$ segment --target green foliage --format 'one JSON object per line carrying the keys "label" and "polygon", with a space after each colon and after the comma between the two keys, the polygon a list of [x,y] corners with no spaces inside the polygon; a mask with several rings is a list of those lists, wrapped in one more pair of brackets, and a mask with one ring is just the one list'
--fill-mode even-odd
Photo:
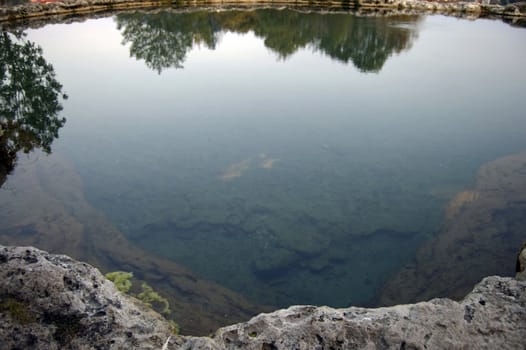
{"label": "green foliage", "polygon": [[170,319],[168,322],[170,324],[172,331],[172,333],[176,335],[179,334],[180,328],[179,330],[179,325],[174,321]]}
{"label": "green foliage", "polygon": [[169,315],[171,312],[167,298],[162,297],[156,292],[146,283],[142,283],[141,288],[142,288],[142,292],[136,295],[136,298],[142,301],[146,305],[153,308],[153,302],[160,304],[162,308],[160,312],[165,315]]}
{"label": "green foliage", "polygon": [[124,293],[128,293],[130,290],[132,286],[132,284],[130,280],[133,276],[133,273],[129,272],[119,271],[116,271],[108,273],[104,276],[109,280],[112,281],[118,290]]}
{"label": "green foliage", "polygon": [[[141,292],[137,294],[134,294],[130,292],[133,286],[131,280],[133,277],[133,273],[122,271],[116,271],[105,274],[105,277],[114,283],[117,289],[122,292],[130,295],[138,299],[148,306],[164,315],[165,317],[171,314],[170,306],[168,300],[155,292],[151,286],[144,282],[141,285]],[[179,334],[179,326],[175,321],[168,319],[170,325],[174,334]]]}

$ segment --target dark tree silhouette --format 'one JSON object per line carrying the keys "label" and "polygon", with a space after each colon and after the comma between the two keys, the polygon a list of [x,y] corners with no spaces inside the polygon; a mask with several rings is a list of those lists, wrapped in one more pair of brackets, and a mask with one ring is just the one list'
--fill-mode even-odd
{"label": "dark tree silhouette", "polygon": [[217,41],[215,24],[209,22],[210,18],[207,13],[200,12],[191,14],[176,14],[168,12],[163,12],[152,14],[143,14],[139,12],[128,14],[118,14],[115,18],[118,30],[122,30],[123,44],[131,43],[130,50],[130,56],[144,61],[149,68],[155,70],[159,73],[164,69],[169,67],[182,68],[188,51],[196,44],[203,44],[209,48],[215,48]]}
{"label": "dark tree silhouette", "polygon": [[[346,14],[337,14],[301,13],[290,10],[263,9],[254,11],[230,11],[214,12],[202,10],[184,13],[162,12],[149,14],[145,13],[121,14],[116,16],[117,26],[123,33],[123,44],[130,43],[130,56],[145,60],[147,66],[159,72],[168,67],[182,68],[187,53],[195,44],[203,44],[212,49],[216,46],[221,31],[228,31],[243,33],[251,31],[264,40],[265,45],[277,54],[279,59],[285,59],[300,49],[307,47],[325,54],[333,59],[346,63],[352,62],[362,72],[378,72],[391,55],[409,49],[417,35],[417,24],[420,20],[420,16],[378,17],[359,17]],[[395,25],[403,22],[404,26]]]}
{"label": "dark tree silhouette", "polygon": [[57,116],[62,109],[60,100],[68,97],[62,93],[62,85],[56,80],[54,69],[42,56],[42,49],[34,43],[27,40],[22,32],[1,32],[0,37],[0,186],[4,183],[8,174],[14,169],[16,162],[16,154],[20,151],[27,153],[36,148],[40,148],[47,153],[51,152],[51,145],[54,139],[58,137],[58,130],[65,124],[65,119]]}

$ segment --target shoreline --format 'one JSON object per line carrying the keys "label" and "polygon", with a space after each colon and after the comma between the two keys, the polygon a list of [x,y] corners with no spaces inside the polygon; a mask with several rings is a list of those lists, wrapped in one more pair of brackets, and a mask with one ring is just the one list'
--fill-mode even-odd
{"label": "shoreline", "polygon": [[448,299],[435,299],[420,303],[373,309],[354,307],[336,309],[324,306],[297,305],[267,313],[262,313],[246,321],[217,329],[208,336],[197,337],[177,335],[172,324],[140,301],[121,292],[93,266],[66,256],[53,254],[28,246],[0,246],[0,278],[2,289],[0,296],[0,335],[5,348],[28,348],[37,350],[60,349],[94,349],[127,348],[181,350],[185,349],[202,350],[238,349],[249,350],[274,349],[392,349],[451,348],[458,349],[473,348],[520,349],[526,335],[526,282],[519,278],[493,276],[484,278],[459,302]]}
{"label": "shoreline", "polygon": [[31,3],[15,6],[0,7],[0,24],[4,25],[13,23],[52,20],[57,17],[64,19],[73,17],[142,9],[176,8],[181,9],[226,9],[283,8],[289,8],[304,11],[337,12],[349,12],[361,15],[418,14],[438,14],[472,19],[485,18],[503,20],[512,24],[519,24],[526,22],[526,3],[517,3],[504,6],[500,5],[489,4],[489,0],[484,0],[480,3],[459,1],[448,2],[443,1],[405,0],[388,0],[324,1],[320,0],[316,1],[301,0],[297,1],[252,0],[234,1],[211,0],[205,1],[195,0],[191,1],[151,0],[142,1],[138,0],[63,0],[65,1],[43,4]]}

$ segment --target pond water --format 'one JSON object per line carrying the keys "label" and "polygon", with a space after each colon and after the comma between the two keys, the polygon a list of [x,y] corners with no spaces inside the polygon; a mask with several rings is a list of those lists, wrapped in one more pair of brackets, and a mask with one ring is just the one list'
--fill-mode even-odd
{"label": "pond water", "polygon": [[[250,302],[281,307],[293,304],[370,305],[389,276],[413,259],[419,245],[440,231],[445,207],[455,194],[473,186],[477,170],[485,162],[526,149],[526,119],[524,99],[526,31],[497,21],[482,20],[472,21],[436,16],[359,17],[348,14],[301,13],[289,10],[262,9],[250,11],[161,11],[150,13],[120,13],[113,17],[28,29],[18,42],[42,47],[41,58],[37,53],[23,81],[40,81],[34,67],[42,67],[42,57],[53,68],[57,84],[52,92],[22,87],[33,102],[58,99],[63,108],[44,106],[41,111],[56,118],[47,138],[15,150],[49,145],[58,129],[59,138],[53,141],[51,155],[35,157],[34,162],[46,162],[58,154],[74,166],[89,204],[101,212],[136,246],[153,255],[175,261],[201,277],[243,294]],[[5,53],[18,41],[13,34],[3,33],[2,66],[16,66]],[[0,197],[17,190],[14,184],[21,171],[13,170],[0,192]],[[21,117],[21,110],[1,113]],[[30,217],[35,208],[15,208],[26,211]],[[14,96],[3,94],[4,105]],[[0,223],[0,233],[10,228]]]}

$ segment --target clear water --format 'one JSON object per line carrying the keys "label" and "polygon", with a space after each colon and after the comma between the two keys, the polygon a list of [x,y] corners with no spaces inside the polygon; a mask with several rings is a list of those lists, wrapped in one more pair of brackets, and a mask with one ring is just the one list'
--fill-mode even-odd
{"label": "clear water", "polygon": [[526,31],[497,21],[470,21],[438,16],[360,17],[344,14],[306,14],[285,10],[259,10],[246,12],[235,11],[143,14],[123,14],[79,23],[52,25],[26,31],[27,39],[42,47],[45,59],[52,64],[69,97],[60,115],[68,118],[52,148],[74,163],[91,205],[103,211],[131,242],[151,253],[177,261],[201,276],[239,292],[254,302],[276,306],[294,304],[363,305],[372,302],[385,280],[413,257],[419,244],[439,231],[445,206],[455,193],[471,187],[478,167],[489,160],[526,149],[526,121],[523,83],[526,79]]}

